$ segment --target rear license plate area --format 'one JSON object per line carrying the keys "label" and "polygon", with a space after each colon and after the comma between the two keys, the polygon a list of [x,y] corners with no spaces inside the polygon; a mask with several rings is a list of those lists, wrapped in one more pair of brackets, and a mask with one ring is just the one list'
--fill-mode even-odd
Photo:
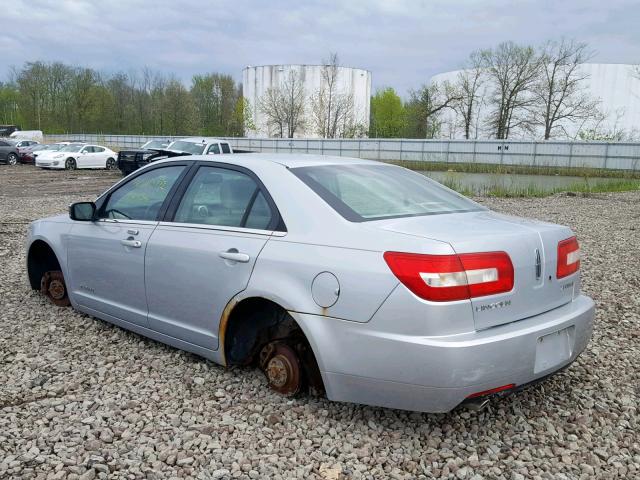
{"label": "rear license plate area", "polygon": [[536,374],[551,369],[561,364],[570,358],[573,352],[575,335],[575,327],[571,326],[537,338],[534,374]]}

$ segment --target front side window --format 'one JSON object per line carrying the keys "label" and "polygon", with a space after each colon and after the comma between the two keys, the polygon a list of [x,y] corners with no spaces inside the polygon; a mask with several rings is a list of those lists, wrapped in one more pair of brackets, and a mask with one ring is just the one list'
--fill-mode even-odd
{"label": "front side window", "polygon": [[209,148],[207,152],[209,154],[220,154],[220,150],[219,145],[220,144],[214,143]]}
{"label": "front side window", "polygon": [[446,188],[423,175],[399,167],[384,165],[328,165],[294,168],[290,170],[347,220],[357,222],[393,218],[484,210],[484,208],[472,201]]}
{"label": "front side window", "polygon": [[201,167],[193,178],[180,203],[174,219],[175,222],[222,226],[267,229],[272,220],[272,213],[267,203],[266,210],[261,202],[266,203],[256,182],[248,175],[239,171],[215,167]]}
{"label": "front side window", "polygon": [[145,220],[152,221],[156,220],[159,211],[169,192],[183,171],[187,167],[180,165],[154,169],[136,177],[111,193],[105,205],[101,210],[100,218],[135,220]]}

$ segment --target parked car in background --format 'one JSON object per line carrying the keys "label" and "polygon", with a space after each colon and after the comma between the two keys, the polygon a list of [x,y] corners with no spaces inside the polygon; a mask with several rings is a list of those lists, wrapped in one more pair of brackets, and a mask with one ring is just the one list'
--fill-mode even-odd
{"label": "parked car in background", "polygon": [[108,148],[103,146],[86,144],[74,144],[67,145],[58,151],[44,151],[36,156],[36,166],[44,168],[74,170],[80,168],[88,168],[115,169],[117,153]]}
{"label": "parked car in background", "polygon": [[13,133],[20,130],[20,127],[16,125],[0,125],[0,137],[8,137]]}
{"label": "parked car in background", "polygon": [[120,151],[118,157],[118,167],[125,176],[145,165],[152,162],[174,156],[193,155],[213,155],[234,153],[232,147],[227,141],[216,138],[208,137],[189,137],[176,140],[172,142],[165,148],[161,149],[154,147],[145,147],[149,142],[140,149]]}
{"label": "parked car in background", "polygon": [[135,149],[123,149],[118,152],[117,162],[117,166],[125,176],[152,161],[157,157],[167,158],[167,154],[162,154],[162,151],[169,145],[170,141],[152,140],[143,144],[140,148]]}
{"label": "parked car in background", "polygon": [[26,152],[39,145],[40,145],[40,143],[36,141],[30,140],[18,140],[16,144],[16,145],[18,149],[19,157],[19,161],[22,163],[21,159]]}
{"label": "parked car in background", "polygon": [[19,159],[21,163],[31,164],[35,164],[35,159],[37,155],[46,151],[57,151],[61,149],[71,142],[59,142],[52,144],[39,144],[24,148],[21,152],[20,159]]}
{"label": "parked car in background", "polygon": [[18,142],[14,140],[6,138],[0,138],[0,163],[5,163],[11,165],[15,165],[18,163],[20,155],[18,148]]}
{"label": "parked car in background", "polygon": [[189,137],[177,140],[176,140],[169,144],[166,150],[177,153],[197,155],[208,155],[227,154],[234,153],[232,148],[228,142],[217,138],[205,137]]}
{"label": "parked car in background", "polygon": [[28,140],[35,141],[39,143],[43,142],[43,132],[39,130],[32,130],[26,131],[22,130],[18,130],[10,134],[10,138],[13,138],[17,140]]}
{"label": "parked car in background", "polygon": [[[262,369],[272,390],[291,396],[308,387],[326,392],[329,399],[411,410],[442,412],[468,402],[479,408],[495,395],[505,395],[552,375],[575,361],[591,339],[595,303],[580,291],[580,249],[574,233],[568,227],[495,213],[420,174],[394,165],[342,157],[255,154],[218,156],[195,155],[154,162],[117,183],[94,201],[71,204],[69,214],[37,221],[28,226],[27,269],[31,287],[47,295],[56,305],[71,305],[82,312],[226,365],[255,365]],[[554,384],[544,390],[556,396],[566,394]]]}

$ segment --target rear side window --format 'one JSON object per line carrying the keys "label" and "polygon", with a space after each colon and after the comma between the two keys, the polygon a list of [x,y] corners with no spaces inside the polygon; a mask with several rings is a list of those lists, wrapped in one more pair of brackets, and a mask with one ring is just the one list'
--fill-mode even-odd
{"label": "rear side window", "polygon": [[222,152],[226,154],[230,153],[230,149],[229,144],[225,143],[221,143],[222,151]]}
{"label": "rear side window", "polygon": [[96,153],[101,153],[105,151],[105,149],[101,147],[91,147],[93,148],[93,152]]}
{"label": "rear side window", "polygon": [[255,229],[267,229],[272,220],[272,212],[262,192],[259,192],[256,197],[250,210],[246,220],[245,227]]}
{"label": "rear side window", "polygon": [[256,182],[248,175],[239,171],[216,167],[200,167],[186,191],[178,207],[174,220],[175,222],[234,227],[240,227],[260,229],[267,229],[271,221],[273,215]]}
{"label": "rear side window", "polygon": [[138,176],[126,183],[110,194],[108,201],[101,210],[100,218],[139,220],[156,220],[159,211],[169,192],[186,166],[179,165],[154,169]]}
{"label": "rear side window", "polygon": [[384,219],[483,210],[478,204],[446,188],[421,174],[399,167],[384,165],[328,165],[295,168],[290,170],[347,220],[358,222]]}

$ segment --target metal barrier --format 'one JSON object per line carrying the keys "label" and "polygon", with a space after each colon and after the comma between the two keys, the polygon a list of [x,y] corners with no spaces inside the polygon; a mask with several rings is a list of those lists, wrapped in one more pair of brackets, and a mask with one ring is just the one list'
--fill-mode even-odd
{"label": "metal barrier", "polygon": [[[475,163],[551,167],[574,167],[640,171],[640,143],[547,141],[453,140],[382,139],[322,139],[250,138],[224,137],[234,148],[258,152],[279,153],[302,153],[345,156],[384,161],[399,161],[457,163]],[[117,149],[137,147],[150,140],[172,140],[174,137],[95,134],[63,134],[59,135],[46,135],[47,141],[76,140],[107,145]]]}

